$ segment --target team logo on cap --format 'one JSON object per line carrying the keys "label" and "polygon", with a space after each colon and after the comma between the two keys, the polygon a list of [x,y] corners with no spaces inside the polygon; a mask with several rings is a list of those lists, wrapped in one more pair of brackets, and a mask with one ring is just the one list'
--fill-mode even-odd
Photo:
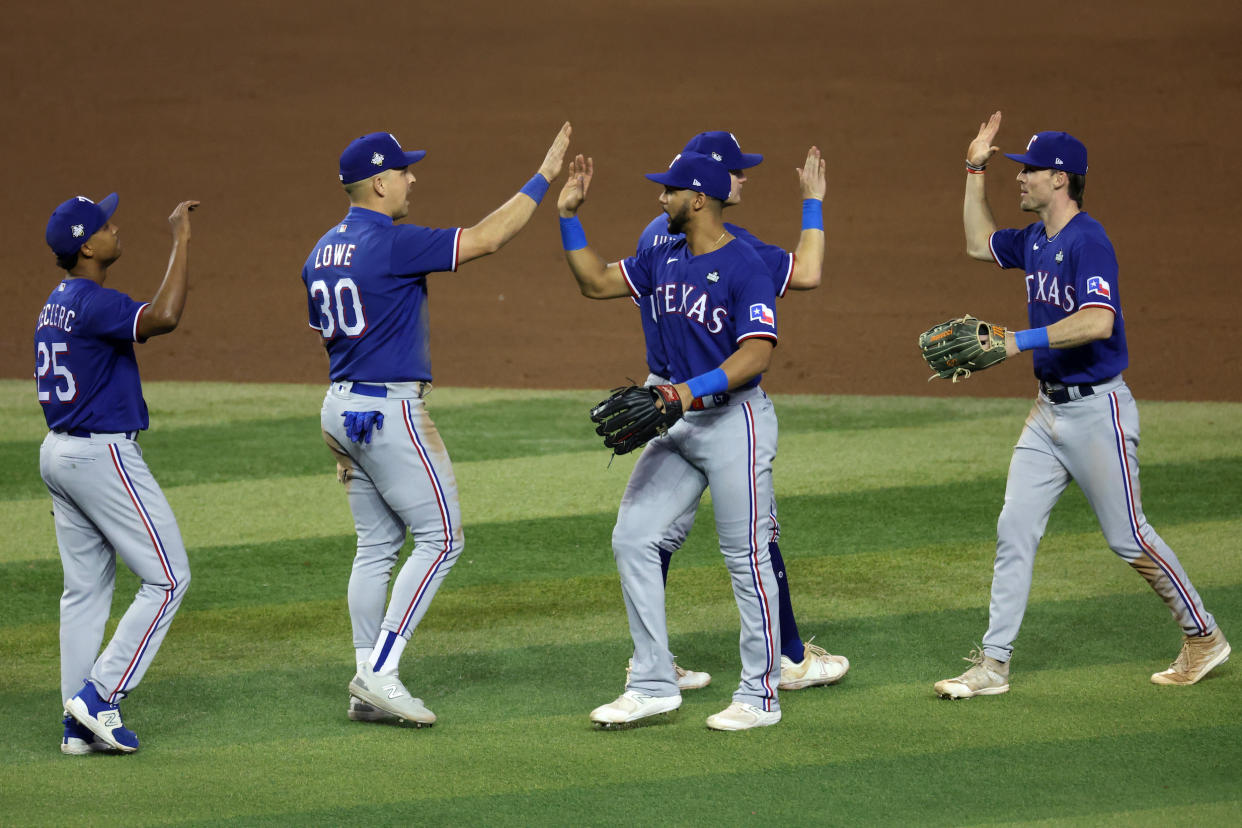
{"label": "team logo on cap", "polygon": [[81,202],[88,203],[95,203],[87,197],[79,195],[81,196],[77,196],[77,200]]}
{"label": "team logo on cap", "polygon": [[715,160],[719,162],[723,161],[723,156],[716,152],[712,152],[711,157]]}
{"label": "team logo on cap", "polygon": [[732,139],[739,150],[740,152],[740,143],[732,133],[729,133],[729,137]]}
{"label": "team logo on cap", "polygon": [[681,154],[680,153],[676,155],[675,155],[671,162],[670,162],[669,166],[670,170],[672,166],[681,158]]}
{"label": "team logo on cap", "polygon": [[1028,142],[1026,149],[1029,151],[1032,145],[1035,143],[1039,136],[1035,133]]}
{"label": "team logo on cap", "polygon": [[384,161],[384,155],[378,152],[374,152],[371,159],[371,163],[376,166],[381,166]]}
{"label": "team logo on cap", "polygon": [[84,236],[84,225],[80,224],[76,224],[71,227],[71,232],[74,238],[78,238]]}

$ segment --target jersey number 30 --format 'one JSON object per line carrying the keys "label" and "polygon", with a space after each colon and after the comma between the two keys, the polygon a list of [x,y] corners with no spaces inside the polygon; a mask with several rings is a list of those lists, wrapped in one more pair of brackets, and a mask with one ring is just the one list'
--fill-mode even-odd
{"label": "jersey number 30", "polygon": [[356,337],[366,329],[365,311],[356,285],[351,278],[341,278],[337,281],[330,292],[324,280],[316,280],[310,284],[310,294],[318,305],[320,313],[320,330],[324,339],[332,338],[336,334],[338,327],[343,334],[349,337]]}
{"label": "jersey number 30", "polygon": [[38,353],[37,376],[39,388],[38,398],[41,403],[50,402],[52,392],[43,388],[43,380],[50,375],[64,378],[65,384],[64,390],[53,380],[56,396],[60,402],[71,402],[76,396],[77,391],[76,380],[67,367],[58,363],[58,356],[68,352],[68,343],[52,343],[38,342]]}

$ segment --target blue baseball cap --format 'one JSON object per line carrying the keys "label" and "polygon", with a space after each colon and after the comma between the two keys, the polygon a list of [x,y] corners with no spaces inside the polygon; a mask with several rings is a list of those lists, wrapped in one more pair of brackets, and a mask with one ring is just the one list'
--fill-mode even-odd
{"label": "blue baseball cap", "polygon": [[675,189],[690,189],[723,201],[727,200],[732,188],[732,182],[727,167],[707,155],[695,152],[684,152],[676,156],[666,172],[645,175],[647,179]]}
{"label": "blue baseball cap", "polygon": [[1088,167],[1087,152],[1085,145],[1075,137],[1065,132],[1045,131],[1033,135],[1027,145],[1025,154],[1004,154],[1011,160],[1034,167],[1061,170],[1069,173],[1085,175]]}
{"label": "blue baseball cap", "polygon": [[421,160],[426,154],[423,150],[404,151],[398,141],[391,133],[378,132],[361,136],[350,143],[340,157],[339,176],[342,184],[350,184],[370,177],[385,170],[403,168]]}
{"label": "blue baseball cap", "polygon": [[106,225],[118,206],[119,196],[113,192],[97,203],[86,197],[79,195],[60,204],[53,212],[48,222],[45,237],[48,245],[59,258],[74,255],[93,234]]}
{"label": "blue baseball cap", "polygon": [[732,133],[724,131],[701,132],[690,140],[682,151],[704,154],[723,164],[727,170],[740,170],[756,166],[762,162],[763,158],[762,154],[743,153],[737,140]]}

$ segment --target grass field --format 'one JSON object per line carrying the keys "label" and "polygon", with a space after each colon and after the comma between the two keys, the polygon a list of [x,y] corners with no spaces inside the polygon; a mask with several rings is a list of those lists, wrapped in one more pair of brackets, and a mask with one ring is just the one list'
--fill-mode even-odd
{"label": "grass field", "polygon": [[[154,428],[141,438],[145,456],[172,504],[190,552],[194,582],[152,669],[123,709],[143,748],[130,757],[60,755],[57,604],[61,576],[48,499],[37,472],[38,445],[45,431],[29,382],[2,381],[0,463],[0,699],[10,738],[0,760],[0,825],[85,824],[116,825],[657,825],[1242,824],[1242,680],[1236,658],[1193,689],[1154,687],[1147,678],[1175,657],[1181,634],[1145,583],[1107,549],[1083,497],[1073,488],[1055,511],[1037,563],[1035,584],[1007,695],[952,703],[935,698],[931,683],[958,672],[985,628],[995,529],[1009,455],[1029,403],[1021,400],[777,396],[782,439],[775,474],[789,577],[802,634],[852,659],[851,673],[837,686],[781,694],[784,722],[741,735],[709,732],[702,720],[728,703],[737,675],[737,613],[711,529],[709,500],[670,574],[669,617],[678,661],[716,676],[710,688],[691,692],[669,723],[622,732],[595,732],[585,714],[622,691],[629,637],[608,538],[632,459],[607,460],[584,416],[600,393],[437,389],[428,403],[455,460],[467,546],[405,654],[401,676],[441,719],[431,730],[353,723],[344,717],[353,659],[344,594],[353,549],[352,522],[318,430],[319,387],[173,383],[147,386]],[[1242,642],[1242,404],[1142,403],[1144,509],[1173,547],[1223,628]],[[120,576],[114,619],[133,594],[134,580]]]}

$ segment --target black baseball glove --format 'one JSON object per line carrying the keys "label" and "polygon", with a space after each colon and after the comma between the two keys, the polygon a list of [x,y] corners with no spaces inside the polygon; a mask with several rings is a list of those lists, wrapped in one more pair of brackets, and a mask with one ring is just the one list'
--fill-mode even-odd
{"label": "black baseball glove", "polygon": [[662,435],[684,415],[679,395],[673,385],[643,386],[631,386],[614,389],[610,397],[602,401],[590,410],[590,419],[597,424],[596,433],[604,437],[604,445],[616,454],[624,454],[642,446],[658,435]]}
{"label": "black baseball glove", "polygon": [[989,324],[969,315],[936,325],[919,336],[919,346],[925,360],[936,373],[929,379],[946,378],[954,382],[970,376],[972,372],[986,369],[1006,359],[1006,330],[1003,326]]}

